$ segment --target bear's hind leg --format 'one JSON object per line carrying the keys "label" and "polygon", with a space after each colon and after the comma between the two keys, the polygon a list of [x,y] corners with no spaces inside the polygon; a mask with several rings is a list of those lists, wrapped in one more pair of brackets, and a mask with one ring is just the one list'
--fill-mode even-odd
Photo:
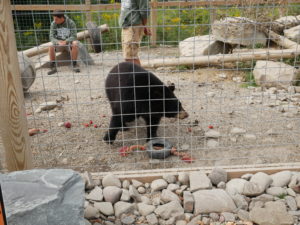
{"label": "bear's hind leg", "polygon": [[143,116],[144,120],[146,121],[147,127],[147,141],[151,140],[152,139],[157,137],[157,131],[159,124],[161,118],[159,117],[153,117]]}
{"label": "bear's hind leg", "polygon": [[116,138],[117,133],[118,133],[121,128],[122,125],[121,120],[121,116],[114,116],[114,114],[111,118],[109,129],[106,133],[103,139],[106,143],[111,144],[113,143]]}

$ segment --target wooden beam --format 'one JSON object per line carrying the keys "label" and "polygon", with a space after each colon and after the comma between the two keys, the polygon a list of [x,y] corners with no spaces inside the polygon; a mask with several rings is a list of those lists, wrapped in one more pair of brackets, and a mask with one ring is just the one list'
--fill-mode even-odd
{"label": "wooden beam", "polygon": [[151,23],[150,21],[151,29],[151,33],[150,40],[151,46],[156,46],[157,36],[157,24],[158,26],[157,21],[157,0],[151,0],[152,5],[151,12],[151,17],[150,15]]}
{"label": "wooden beam", "polygon": [[[97,179],[102,178],[106,175],[110,173],[114,174],[122,180],[127,179],[129,180],[134,179],[138,180],[142,182],[149,183],[156,179],[162,178],[163,175],[168,174],[177,176],[179,172],[184,172],[188,173],[194,171],[202,171],[208,174],[212,171],[214,167],[191,167],[189,168],[181,168],[159,169],[146,170],[132,171],[121,171],[109,172],[95,173],[91,173],[93,179]],[[244,174],[249,173],[253,174],[259,172],[263,172],[269,174],[273,174],[282,171],[286,170],[293,171],[300,171],[300,163],[275,163],[273,164],[260,164],[248,165],[226,166],[219,166],[227,171],[228,175],[228,179],[239,178]]]}
{"label": "wooden beam", "polygon": [[26,114],[24,106],[24,100],[19,67],[14,29],[13,18],[12,18],[10,1],[6,0],[0,2],[0,72],[0,126],[2,139],[5,150],[5,153],[7,168],[10,171],[30,169],[33,167],[32,162],[32,154],[30,148]]}
{"label": "wooden beam", "polygon": [[142,67],[155,67],[170,66],[185,65],[189,66],[198,65],[206,66],[211,65],[222,65],[222,63],[233,62],[240,62],[252,60],[267,60],[274,59],[293,58],[300,55],[300,48],[296,49],[272,50],[265,50],[254,52],[248,52],[229,54],[225,54],[211,55],[191,57],[167,58],[160,58],[146,61],[142,61]]}

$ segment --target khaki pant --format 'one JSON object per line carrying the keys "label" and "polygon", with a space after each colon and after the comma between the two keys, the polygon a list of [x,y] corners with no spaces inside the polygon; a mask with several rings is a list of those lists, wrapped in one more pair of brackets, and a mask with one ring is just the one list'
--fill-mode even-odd
{"label": "khaki pant", "polygon": [[122,31],[122,43],[123,55],[124,59],[138,59],[138,53],[140,45],[140,43],[143,37],[144,33],[144,26],[142,25],[131,26],[133,27],[123,28]]}

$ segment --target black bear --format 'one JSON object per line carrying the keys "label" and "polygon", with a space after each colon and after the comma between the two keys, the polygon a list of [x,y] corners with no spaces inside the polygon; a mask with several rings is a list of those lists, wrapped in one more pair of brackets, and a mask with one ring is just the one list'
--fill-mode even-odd
{"label": "black bear", "polygon": [[110,102],[112,113],[109,129],[104,136],[104,141],[111,144],[113,143],[119,130],[122,129],[126,129],[126,123],[133,121],[139,117],[142,117],[145,121],[147,125],[147,140],[157,137],[157,131],[159,123],[162,117],[176,118],[183,119],[189,116],[188,114],[183,108],[180,102],[174,94],[175,85],[167,86],[152,73],[131,62],[122,62],[112,68],[106,79],[105,88],[107,97]]}

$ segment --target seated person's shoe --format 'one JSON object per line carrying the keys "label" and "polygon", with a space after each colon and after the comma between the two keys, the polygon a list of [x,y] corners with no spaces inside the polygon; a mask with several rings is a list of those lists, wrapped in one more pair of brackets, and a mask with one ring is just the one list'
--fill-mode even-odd
{"label": "seated person's shoe", "polygon": [[77,65],[73,65],[73,72],[78,73],[80,72],[80,69],[78,65],[76,64]]}
{"label": "seated person's shoe", "polygon": [[48,75],[52,75],[56,73],[57,73],[57,68],[55,67],[50,68],[50,71],[48,71],[47,75],[48,73]]}

